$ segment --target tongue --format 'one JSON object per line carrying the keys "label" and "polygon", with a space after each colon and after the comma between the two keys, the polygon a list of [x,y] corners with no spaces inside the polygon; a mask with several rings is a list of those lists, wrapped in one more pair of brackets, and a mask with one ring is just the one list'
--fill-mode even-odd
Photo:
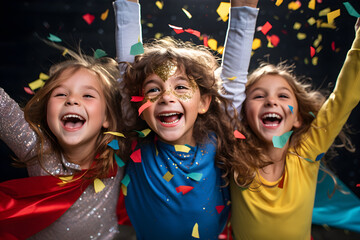
{"label": "tongue", "polygon": [[178,115],[174,115],[170,116],[165,116],[161,117],[161,121],[164,122],[168,122],[166,123],[172,122],[178,119]]}
{"label": "tongue", "polygon": [[265,123],[263,124],[278,124],[281,122],[279,120],[271,119],[273,120],[266,119],[262,121]]}
{"label": "tongue", "polygon": [[80,121],[76,122],[72,122],[69,121],[65,122],[64,126],[67,128],[80,128],[83,124],[84,123]]}

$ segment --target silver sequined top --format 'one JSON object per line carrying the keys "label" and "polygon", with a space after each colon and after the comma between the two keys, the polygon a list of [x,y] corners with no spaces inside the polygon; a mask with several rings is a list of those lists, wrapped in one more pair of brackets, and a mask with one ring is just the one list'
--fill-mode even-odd
{"label": "silver sequined top", "polygon": [[[127,233],[122,233],[120,238],[120,233],[117,222],[116,209],[120,188],[120,182],[123,176],[123,168],[119,168],[116,176],[102,180],[106,187],[100,192],[95,193],[93,185],[89,185],[77,201],[58,219],[48,227],[30,238],[31,239],[117,239],[123,238]],[[21,161],[35,154],[34,148],[37,138],[35,134],[31,129],[25,119],[22,111],[19,107],[17,103],[13,100],[0,87],[0,137]],[[46,158],[46,169],[53,174],[72,174],[75,170],[79,170],[80,166],[66,161],[65,159],[59,159],[53,154],[49,154]],[[30,176],[39,176],[48,174],[37,164],[28,167],[28,172]]]}

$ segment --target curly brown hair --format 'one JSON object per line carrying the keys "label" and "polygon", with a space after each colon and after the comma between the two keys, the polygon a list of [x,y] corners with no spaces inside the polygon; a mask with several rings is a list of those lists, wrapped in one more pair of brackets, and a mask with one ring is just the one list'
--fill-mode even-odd
{"label": "curly brown hair", "polygon": [[[49,78],[43,87],[37,91],[33,98],[27,103],[24,109],[25,118],[38,137],[37,146],[37,155],[29,159],[26,163],[28,164],[37,161],[44,170],[49,173],[44,167],[45,155],[49,153],[55,153],[60,158],[63,151],[61,146],[47,124],[47,104],[53,90],[66,78],[65,70],[67,74],[73,74],[81,69],[85,69],[96,74],[104,95],[106,104],[106,115],[109,122],[109,126],[105,131],[121,131],[122,127],[120,120],[121,118],[121,112],[118,106],[121,98],[117,80],[120,76],[117,62],[113,59],[106,57],[96,58],[82,54],[81,52],[78,54],[70,50],[66,50],[71,58],[52,66],[49,71]],[[114,169],[114,150],[106,145],[116,137],[102,132],[106,129],[102,129],[103,131],[99,133],[96,142],[96,148],[93,153],[90,153],[91,156],[84,156],[84,159],[90,158],[94,159],[95,163],[92,168],[88,170],[87,177],[92,179],[95,178],[106,178],[113,167]],[[57,48],[62,49],[62,47],[56,46]],[[123,144],[120,140],[119,145]]]}

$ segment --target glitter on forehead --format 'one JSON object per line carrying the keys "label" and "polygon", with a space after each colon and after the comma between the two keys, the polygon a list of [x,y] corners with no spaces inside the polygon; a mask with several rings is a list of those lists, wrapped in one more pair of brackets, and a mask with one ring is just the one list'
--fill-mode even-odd
{"label": "glitter on forehead", "polygon": [[171,76],[175,74],[177,70],[177,65],[171,61],[167,60],[164,64],[160,65],[155,68],[154,73],[160,77],[164,82]]}

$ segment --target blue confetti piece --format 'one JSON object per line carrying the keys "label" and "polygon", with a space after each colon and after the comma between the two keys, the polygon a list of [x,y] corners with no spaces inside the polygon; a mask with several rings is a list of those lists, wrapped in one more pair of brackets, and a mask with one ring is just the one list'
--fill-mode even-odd
{"label": "blue confetti piece", "polygon": [[123,167],[125,164],[120,157],[115,154],[114,155],[115,159],[119,167]]}
{"label": "blue confetti piece", "polygon": [[315,118],[316,118],[315,114],[313,112],[309,112],[309,114],[313,116]]}
{"label": "blue confetti piece", "polygon": [[293,110],[293,106],[289,105],[288,106],[292,114],[294,113]]}
{"label": "blue confetti piece", "polygon": [[128,174],[126,174],[123,178],[121,182],[123,184],[127,187],[130,182],[130,178]]}
{"label": "blue confetti piece", "polygon": [[287,132],[280,136],[273,136],[272,140],[273,144],[274,147],[279,148],[283,148],[286,144],[291,135],[292,135],[293,131],[288,131],[290,132]]}
{"label": "blue confetti piece", "polygon": [[62,40],[58,37],[50,33],[48,39],[49,40],[53,42],[62,42]]}
{"label": "blue confetti piece", "polygon": [[115,150],[119,150],[118,140],[115,139],[111,141],[108,145],[110,147]]}
{"label": "blue confetti piece", "polygon": [[324,155],[326,153],[322,153],[320,154],[316,157],[316,161],[322,160],[321,159]]}
{"label": "blue confetti piece", "polygon": [[202,177],[203,174],[202,173],[198,173],[195,172],[187,174],[188,177],[196,181],[200,181]]}

